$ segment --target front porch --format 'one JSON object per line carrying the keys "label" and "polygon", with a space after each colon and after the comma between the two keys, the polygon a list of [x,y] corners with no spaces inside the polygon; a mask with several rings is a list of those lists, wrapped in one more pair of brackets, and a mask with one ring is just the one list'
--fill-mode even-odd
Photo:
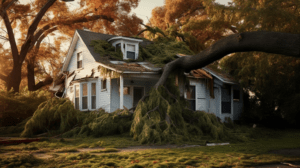
{"label": "front porch", "polygon": [[137,105],[138,101],[148,92],[149,92],[159,79],[160,76],[155,74],[123,74],[118,78],[111,79],[111,89],[110,106],[110,110],[108,111],[112,112],[118,109],[124,109],[125,106],[128,110],[129,109]]}

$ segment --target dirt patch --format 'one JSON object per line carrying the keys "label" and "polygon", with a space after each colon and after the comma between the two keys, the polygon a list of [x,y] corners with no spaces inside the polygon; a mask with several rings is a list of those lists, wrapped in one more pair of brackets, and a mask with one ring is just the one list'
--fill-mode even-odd
{"label": "dirt patch", "polygon": [[294,149],[287,149],[273,150],[269,151],[269,153],[281,155],[292,156],[300,156],[300,148],[296,148]]}

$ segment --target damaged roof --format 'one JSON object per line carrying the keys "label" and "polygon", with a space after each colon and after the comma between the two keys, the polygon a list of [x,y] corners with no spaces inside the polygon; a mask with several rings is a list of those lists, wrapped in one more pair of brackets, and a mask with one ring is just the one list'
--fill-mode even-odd
{"label": "damaged roof", "polygon": [[[222,81],[223,83],[234,84],[238,84],[238,81],[235,80],[233,76],[230,75],[224,71],[220,69],[215,68],[211,65],[208,65],[200,69],[194,70],[193,69],[190,73],[193,77],[198,78],[202,78],[202,77],[206,78],[210,78],[209,76],[211,75]],[[189,56],[187,55],[181,54],[177,54],[178,57]],[[204,71],[206,72],[203,72]]]}
{"label": "damaged roof", "polygon": [[[158,71],[162,68],[154,68],[154,65],[149,62],[139,62],[127,63],[123,61],[114,61],[110,59],[107,57],[100,56],[100,54],[95,52],[93,46],[90,46],[91,41],[94,40],[104,40],[106,41],[114,37],[119,37],[121,36],[105,34],[82,30],[77,30],[78,33],[83,41],[86,45],[91,54],[97,62],[104,64],[109,67],[114,69],[118,71],[122,71],[123,73],[130,72],[153,72]],[[143,47],[152,43],[152,42],[148,40],[142,39],[144,41],[139,44]],[[132,37],[126,37],[129,38],[134,38]]]}

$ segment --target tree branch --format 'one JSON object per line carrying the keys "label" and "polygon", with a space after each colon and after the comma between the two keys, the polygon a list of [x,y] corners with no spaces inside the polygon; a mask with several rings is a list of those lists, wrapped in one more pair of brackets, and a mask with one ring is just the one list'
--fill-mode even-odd
{"label": "tree branch", "polygon": [[248,32],[230,35],[218,41],[208,48],[197,54],[193,56],[187,56],[179,58],[165,65],[163,69],[163,73],[161,77],[155,86],[156,90],[160,85],[164,85],[170,73],[176,69],[182,69],[186,72],[189,72],[190,70],[197,69],[201,68],[231,53],[240,52],[260,51],[262,52],[278,54],[286,55],[287,56],[300,57],[300,34],[295,34],[275,32],[266,32],[260,31],[258,32]]}
{"label": "tree branch", "polygon": [[15,39],[14,33],[12,28],[6,11],[3,11],[2,15],[1,15],[4,21],[7,31],[9,38],[9,40],[11,48],[13,58],[14,62],[18,61],[19,58],[19,54]]}
{"label": "tree branch", "polygon": [[52,79],[49,75],[44,81],[42,81],[37,84],[35,84],[35,76],[34,67],[35,59],[37,55],[40,48],[40,45],[44,38],[50,33],[58,29],[56,28],[58,27],[53,27],[55,28],[50,29],[43,34],[38,40],[32,55],[32,58],[29,58],[29,60],[27,63],[27,75],[28,87],[29,91],[35,91],[46,85],[51,84],[53,81],[53,77]]}
{"label": "tree branch", "polygon": [[36,31],[38,25],[42,18],[50,7],[57,1],[55,0],[48,0],[48,2],[44,5],[35,18],[33,22],[30,26],[28,30],[26,39],[24,43],[21,48],[20,55],[21,59],[19,61],[21,64],[24,61],[31,44],[34,32]]}
{"label": "tree branch", "polygon": [[111,18],[104,15],[96,15],[94,16],[89,16],[77,18],[72,19],[64,21],[54,22],[55,23],[50,23],[44,26],[35,33],[29,49],[29,51],[33,48],[36,42],[43,33],[48,30],[51,29],[56,26],[57,27],[63,25],[69,25],[77,23],[82,23],[96,20],[100,19],[104,19],[109,21],[112,22],[115,20]]}
{"label": "tree branch", "polygon": [[0,74],[0,80],[5,81],[7,81],[7,76]]}

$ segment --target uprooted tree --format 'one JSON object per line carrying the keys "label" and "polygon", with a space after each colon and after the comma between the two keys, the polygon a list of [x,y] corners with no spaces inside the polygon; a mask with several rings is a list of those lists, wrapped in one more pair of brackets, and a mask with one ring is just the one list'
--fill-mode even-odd
{"label": "uprooted tree", "polygon": [[262,52],[286,55],[287,56],[300,57],[300,34],[294,34],[274,32],[246,32],[228,36],[216,42],[210,47],[195,55],[182,57],[168,63],[164,66],[162,75],[149,95],[145,95],[140,101],[135,109],[133,123],[131,127],[131,135],[142,143],[146,143],[159,142],[163,141],[168,142],[186,140],[190,139],[192,134],[199,135],[206,133],[210,133],[215,139],[223,139],[229,136],[230,137],[225,128],[217,121],[216,116],[209,116],[211,114],[195,112],[188,110],[183,100],[180,100],[178,92],[169,82],[168,78],[174,71],[182,70],[178,72],[188,72],[191,70],[201,68],[231,53],[240,52],[260,51]]}

